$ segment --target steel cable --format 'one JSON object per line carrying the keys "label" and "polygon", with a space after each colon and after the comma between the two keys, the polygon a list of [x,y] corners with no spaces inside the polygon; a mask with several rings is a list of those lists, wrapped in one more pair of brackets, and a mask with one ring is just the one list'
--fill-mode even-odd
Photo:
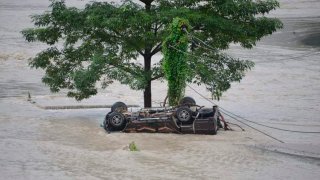
{"label": "steel cable", "polygon": [[[240,116],[233,113],[221,107],[220,108],[224,114],[225,113],[228,116],[254,129],[268,136],[281,142],[283,142],[261,131],[256,129],[249,125],[243,122],[238,119],[236,119],[239,118],[245,121],[258,125],[269,128],[282,131],[297,133],[303,133],[316,134],[320,133],[320,132],[314,131],[315,132],[307,131],[302,131],[292,130],[280,128],[275,127],[266,125],[252,121]],[[194,36],[192,36],[189,32],[185,30],[187,33],[189,35],[194,38],[199,40],[202,43],[211,49],[211,50],[216,51],[213,47],[209,45],[200,39]],[[217,105],[198,92],[193,88],[189,85],[187,85],[188,87],[194,91],[199,95],[211,103],[215,105]],[[172,46],[169,46],[180,52],[195,57],[195,58],[199,58],[199,57],[187,52],[182,51]],[[285,60],[297,58],[302,57],[306,57],[307,54],[302,55],[304,56],[291,57],[291,58],[282,59],[280,60]],[[307,56],[313,55],[319,53],[317,52],[314,53]],[[232,116],[236,116],[234,117]]]}
{"label": "steel cable", "polygon": [[[315,134],[319,134],[320,132],[316,131],[303,131],[291,130],[280,128],[279,128],[272,126],[265,125],[257,122],[252,121],[240,116],[229,111],[224,108],[219,106],[223,113],[234,119],[240,118],[241,119],[245,121],[247,121],[251,123],[265,127],[282,131],[298,133],[304,133]],[[199,95],[214,105],[217,105],[201,94],[189,85],[187,85],[187,86]]]}

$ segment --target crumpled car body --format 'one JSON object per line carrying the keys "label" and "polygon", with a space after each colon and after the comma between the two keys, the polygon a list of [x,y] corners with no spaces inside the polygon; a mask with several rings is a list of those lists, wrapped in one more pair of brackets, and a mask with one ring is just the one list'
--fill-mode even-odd
{"label": "crumpled car body", "polygon": [[186,104],[180,105],[176,107],[144,108],[137,111],[129,111],[125,104],[121,102],[116,102],[112,107],[110,113],[109,111],[105,117],[104,123],[103,125],[106,131],[110,132],[115,131],[120,131],[128,133],[137,133],[141,132],[148,133],[167,133],[190,134],[208,134],[215,135],[221,126],[218,107],[214,106],[210,108],[206,108],[193,104],[190,105]]}

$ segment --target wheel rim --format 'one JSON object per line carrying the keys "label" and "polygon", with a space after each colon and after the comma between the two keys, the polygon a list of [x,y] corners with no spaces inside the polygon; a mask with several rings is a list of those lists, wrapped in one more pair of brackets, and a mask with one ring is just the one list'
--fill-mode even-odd
{"label": "wheel rim", "polygon": [[121,125],[122,121],[122,117],[120,115],[117,115],[113,116],[111,121],[112,121],[113,124],[117,126]]}
{"label": "wheel rim", "polygon": [[181,110],[179,114],[179,119],[182,121],[188,121],[190,117],[190,113],[186,110]]}

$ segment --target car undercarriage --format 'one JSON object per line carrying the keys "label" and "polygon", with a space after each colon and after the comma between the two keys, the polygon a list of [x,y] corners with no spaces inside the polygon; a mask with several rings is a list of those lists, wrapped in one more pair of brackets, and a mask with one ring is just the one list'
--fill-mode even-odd
{"label": "car undercarriage", "polygon": [[142,109],[135,111],[129,111],[125,103],[121,102],[117,102],[112,105],[111,110],[105,117],[103,125],[107,132],[120,131],[128,133],[136,133],[140,132],[155,133],[167,133],[190,134],[210,134],[215,135],[220,127],[222,127],[221,120],[222,116],[217,105],[210,108],[206,108],[203,106],[196,105],[194,98],[186,97],[181,100],[179,105],[175,107],[142,108]]}

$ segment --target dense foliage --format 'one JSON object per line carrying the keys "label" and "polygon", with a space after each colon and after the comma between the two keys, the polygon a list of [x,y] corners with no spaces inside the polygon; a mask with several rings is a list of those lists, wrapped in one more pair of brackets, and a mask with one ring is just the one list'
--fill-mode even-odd
{"label": "dense foliage", "polygon": [[168,82],[168,91],[169,105],[173,106],[178,104],[178,103],[183,96],[186,85],[187,76],[189,71],[187,60],[187,54],[186,54],[189,42],[187,34],[184,30],[188,30],[190,27],[188,21],[179,18],[175,18],[170,26],[170,34],[165,40],[163,44],[163,52],[164,56],[163,67],[164,73]]}
{"label": "dense foliage", "polygon": [[[126,0],[119,4],[104,2],[91,2],[81,9],[66,6],[64,1],[52,0],[49,11],[32,17],[35,27],[21,31],[27,41],[39,41],[48,44],[49,48],[39,53],[29,64],[33,67],[45,69],[43,80],[55,93],[61,89],[69,89],[68,96],[74,97],[79,100],[89,97],[97,93],[96,83],[101,82],[106,87],[115,80],[128,85],[133,89],[144,90],[145,107],[151,107],[151,81],[165,77],[160,62],[152,62],[152,57],[162,50],[162,45],[165,38],[169,36],[168,26],[175,17],[187,19],[191,26],[190,32],[215,49],[216,51],[206,49],[191,41],[189,51],[196,56],[188,56],[188,63],[192,70],[193,75],[189,82],[205,84],[219,97],[221,93],[229,88],[232,81],[239,81],[243,76],[245,70],[253,65],[248,62],[243,62],[216,52],[228,48],[229,43],[239,43],[246,48],[250,48],[264,36],[271,34],[283,25],[278,19],[263,16],[280,5],[276,0],[257,1],[253,0],[141,0],[137,3],[130,0]],[[137,60],[140,55],[145,61],[141,63]],[[197,56],[200,58],[191,58]]]}

